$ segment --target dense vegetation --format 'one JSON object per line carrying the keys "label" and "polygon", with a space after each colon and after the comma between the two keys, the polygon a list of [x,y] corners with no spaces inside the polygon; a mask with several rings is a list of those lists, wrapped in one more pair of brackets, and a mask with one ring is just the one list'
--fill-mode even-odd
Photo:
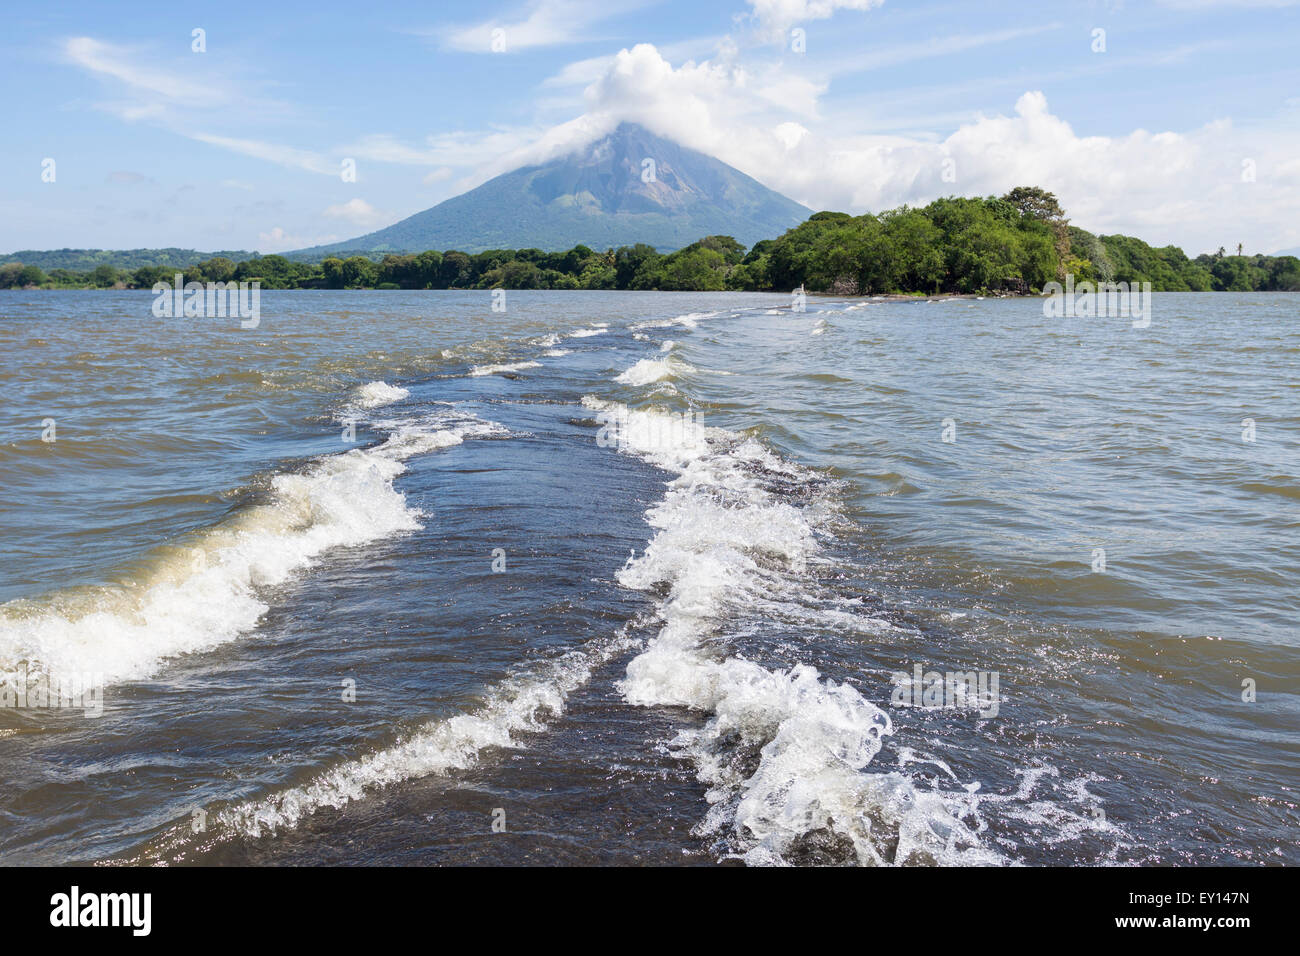
{"label": "dense vegetation", "polygon": [[[218,256],[183,269],[184,281],[219,282],[259,279],[264,288],[739,290],[788,292],[802,285],[809,291],[858,294],[1039,292],[1047,282],[1072,274],[1079,281],[1150,282],[1156,291],[1207,291],[1300,290],[1300,260],[1293,256],[1229,255],[1223,250],[1191,260],[1177,247],[1154,248],[1128,235],[1097,236],[1069,224],[1052,194],[1034,187],[1019,187],[1001,198],[941,198],[922,208],[902,207],[872,216],[820,211],[776,239],[763,240],[748,249],[729,236],[710,236],[667,255],[644,243],[598,251],[582,244],[563,252],[501,249],[472,254],[456,251],[385,255],[378,263],[361,255],[309,264],[274,255],[238,261]],[[150,288],[157,282],[172,283],[177,267],[150,263],[128,271],[104,263],[85,273],[58,268],[47,274],[35,266],[11,263],[0,266],[0,287]]]}
{"label": "dense vegetation", "polygon": [[57,270],[67,270],[71,272],[89,272],[104,264],[123,270],[132,271],[144,266],[159,266],[186,267],[214,257],[225,257],[237,260],[249,257],[254,254],[244,251],[205,252],[172,247],[172,248],[119,250],[85,249],[67,249],[39,251],[27,250],[0,256],[0,266],[14,263],[37,266],[47,273]]}

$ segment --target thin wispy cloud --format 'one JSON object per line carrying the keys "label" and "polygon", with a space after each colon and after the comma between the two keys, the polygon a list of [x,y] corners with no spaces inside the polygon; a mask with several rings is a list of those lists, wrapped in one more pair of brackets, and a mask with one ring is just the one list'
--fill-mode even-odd
{"label": "thin wispy cloud", "polygon": [[773,41],[784,41],[795,26],[812,21],[829,19],[839,11],[851,11],[864,12],[883,5],[884,0],[746,0],[752,9],[748,17],[752,22],[757,33],[765,39]]}
{"label": "thin wispy cloud", "polygon": [[1240,7],[1245,8],[1280,8],[1300,6],[1300,0],[1157,0],[1158,5],[1178,9],[1203,9]]}
{"label": "thin wispy cloud", "polygon": [[247,156],[290,168],[326,175],[337,175],[340,171],[339,163],[328,159],[320,153],[279,144],[250,139],[225,136],[203,132],[184,132],[189,138]]}
{"label": "thin wispy cloud", "polygon": [[844,74],[891,68],[915,61],[953,55],[983,47],[1007,43],[1061,29],[1062,24],[1058,22],[975,34],[955,34],[910,44],[885,46],[867,50],[848,58],[842,58],[827,66],[830,72]]}
{"label": "thin wispy cloud", "polygon": [[354,198],[344,203],[337,204],[326,207],[323,211],[323,216],[330,219],[341,219],[361,228],[370,228],[384,224],[392,220],[392,215],[387,212],[378,210],[368,202],[360,198]]}
{"label": "thin wispy cloud", "polygon": [[594,29],[597,24],[648,5],[648,0],[618,4],[604,0],[537,0],[512,16],[497,18],[473,24],[456,26],[430,31],[444,47],[464,52],[479,53],[509,53],[533,48],[591,42],[598,39]]}
{"label": "thin wispy cloud", "polygon": [[64,43],[62,52],[69,61],[103,79],[114,79],[136,94],[147,94],[150,98],[171,103],[188,103],[197,107],[226,105],[233,98],[221,82],[211,82],[212,78],[195,79],[192,73],[161,70],[140,65],[148,55],[143,51],[109,43],[85,36],[68,38]]}
{"label": "thin wispy cloud", "polygon": [[213,69],[202,56],[189,56],[184,68],[166,69],[159,66],[142,66],[141,62],[151,58],[149,52],[83,36],[66,39],[62,45],[63,58],[100,81],[113,87],[119,98],[98,102],[97,107],[128,122],[149,122],[189,139],[289,168],[321,174],[338,174],[339,165],[318,152],[251,138],[212,133],[203,128],[208,125],[229,127],[230,110],[237,107],[243,125],[284,116],[287,108],[280,101],[259,97],[230,84],[224,77],[227,71]]}
{"label": "thin wispy cloud", "polygon": [[[905,127],[935,130],[951,127],[972,118],[972,111],[930,110],[931,104],[948,105],[959,95],[980,94],[1002,99],[1010,93],[1018,94],[1027,87],[1042,88],[1088,77],[1096,77],[1132,69],[1181,64],[1197,56],[1225,49],[1227,44],[1221,41],[1208,41],[1124,56],[1111,54],[1104,58],[1098,57],[1082,66],[1064,69],[962,77],[946,83],[914,85],[891,89],[886,105],[895,116],[887,121],[895,128]],[[865,129],[877,128],[881,100],[877,93],[865,93],[838,100],[831,116],[846,123],[852,118],[858,118]]]}

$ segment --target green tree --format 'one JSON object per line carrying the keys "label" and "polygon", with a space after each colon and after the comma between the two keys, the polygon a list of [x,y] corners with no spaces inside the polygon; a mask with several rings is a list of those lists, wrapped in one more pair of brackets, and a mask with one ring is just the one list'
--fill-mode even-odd
{"label": "green tree", "polygon": [[229,282],[235,278],[237,270],[236,263],[225,257],[215,257],[199,264],[207,281],[216,282]]}
{"label": "green tree", "polygon": [[175,269],[165,266],[141,266],[132,274],[129,284],[136,288],[146,288],[151,289],[155,284],[160,282],[170,285],[174,282]]}
{"label": "green tree", "polygon": [[468,283],[471,273],[471,264],[470,257],[464,252],[452,250],[443,253],[441,263],[441,288],[464,288]]}
{"label": "green tree", "polygon": [[114,286],[118,280],[118,274],[116,268],[108,264],[102,264],[93,269],[89,277],[90,282],[94,287],[101,288],[106,288]]}
{"label": "green tree", "polygon": [[350,288],[362,288],[374,286],[376,280],[376,264],[362,256],[352,256],[344,261],[341,269],[345,287]]}
{"label": "green tree", "polygon": [[727,264],[723,254],[715,250],[694,246],[664,257],[656,263],[653,269],[640,271],[634,281],[634,288],[655,288],[665,290],[694,291],[724,290]]}
{"label": "green tree", "polygon": [[1063,220],[1066,216],[1054,194],[1039,187],[1020,186],[1014,188],[1002,197],[1003,201],[1009,203],[1017,208],[1022,216],[1046,222]]}
{"label": "green tree", "polygon": [[415,288],[425,289],[441,287],[442,254],[435,250],[427,250],[416,256],[414,268]]}
{"label": "green tree", "polygon": [[660,257],[658,252],[649,245],[639,243],[633,246],[623,246],[616,250],[614,260],[614,268],[616,276],[616,287],[620,289],[632,288],[634,280],[638,274],[649,265],[652,270],[653,265]]}
{"label": "green tree", "polygon": [[334,257],[328,257],[321,262],[322,273],[326,287],[333,289],[341,289],[345,287],[346,282],[342,260]]}
{"label": "green tree", "polygon": [[480,288],[537,289],[545,287],[543,274],[536,264],[530,261],[515,259],[507,262],[483,275],[478,284]]}

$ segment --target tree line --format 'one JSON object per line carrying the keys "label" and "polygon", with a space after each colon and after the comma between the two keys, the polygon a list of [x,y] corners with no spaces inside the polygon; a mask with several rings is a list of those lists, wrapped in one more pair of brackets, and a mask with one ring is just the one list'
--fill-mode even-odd
{"label": "tree line", "polygon": [[1190,260],[1177,246],[1155,248],[1132,236],[1096,235],[1070,224],[1054,195],[1038,187],[1019,187],[1000,197],[938,199],[923,207],[904,206],[874,215],[821,211],[777,238],[762,240],[749,249],[730,236],[710,236],[669,254],[642,243],[599,251],[581,244],[561,253],[528,248],[491,250],[472,254],[455,250],[324,259],[319,264],[300,263],[278,255],[258,256],[237,262],[221,255],[182,269],[157,264],[124,271],[106,263],[84,272],[11,263],[0,266],[0,288],[151,288],[182,273],[184,282],[258,281],[267,289],[570,289],[788,292],[801,286],[808,291],[852,294],[1037,293],[1049,282],[1073,273],[1075,281],[1149,283],[1155,291],[1300,291],[1300,259],[1290,256],[1230,255],[1223,249]]}

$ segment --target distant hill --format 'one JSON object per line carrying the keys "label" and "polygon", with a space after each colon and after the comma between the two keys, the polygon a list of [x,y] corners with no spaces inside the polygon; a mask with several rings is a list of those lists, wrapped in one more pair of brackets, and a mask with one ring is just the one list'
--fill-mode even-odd
{"label": "distant hill", "polygon": [[[549,251],[566,250],[580,243],[598,249],[644,243],[665,251],[679,249],[707,235],[730,235],[747,246],[778,235],[807,218],[811,211],[721,161],[656,136],[638,125],[623,123],[611,134],[573,154],[544,164],[526,167],[498,176],[474,189],[388,227],[357,238],[284,254],[290,258],[312,262],[334,255],[458,249],[470,253],[499,248],[537,248]],[[644,160],[654,160],[653,180],[643,181]]]}
{"label": "distant hill", "polygon": [[169,248],[159,249],[110,250],[90,249],[65,249],[58,250],[26,250],[0,256],[0,264],[17,263],[36,266],[47,272],[56,269],[64,269],[81,272],[93,270],[104,263],[119,269],[133,270],[146,266],[164,266],[187,267],[215,257],[224,257],[236,262],[251,258],[256,254],[246,251],[202,252],[190,249]]}

